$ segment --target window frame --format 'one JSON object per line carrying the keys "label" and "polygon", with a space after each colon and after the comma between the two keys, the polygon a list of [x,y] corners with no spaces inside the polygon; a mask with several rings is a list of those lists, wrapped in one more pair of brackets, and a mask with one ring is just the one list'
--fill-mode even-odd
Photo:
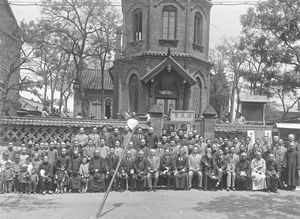
{"label": "window frame", "polygon": [[199,45],[199,46],[203,46],[203,24],[204,18],[202,14],[199,11],[195,13],[194,20],[194,38],[193,43]]}
{"label": "window frame", "polygon": [[135,8],[137,9],[133,10],[132,15],[133,22],[132,23],[133,41],[142,41],[143,39],[143,12],[141,8]]}
{"label": "window frame", "polygon": [[[171,5],[163,7],[162,14],[162,39],[167,40],[176,40],[177,38],[177,8],[174,6]],[[171,18],[170,13],[173,12],[174,12],[174,35],[171,39],[170,36],[171,33],[170,28],[170,22]],[[165,13],[166,11],[168,15],[167,18],[167,28],[165,26],[164,20],[165,18]],[[167,30],[167,37],[165,37],[165,30],[166,28]]]}

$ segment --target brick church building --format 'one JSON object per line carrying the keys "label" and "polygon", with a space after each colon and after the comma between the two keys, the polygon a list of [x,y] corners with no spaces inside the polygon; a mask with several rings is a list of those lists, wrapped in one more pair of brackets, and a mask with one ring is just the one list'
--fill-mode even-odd
{"label": "brick church building", "polygon": [[210,70],[213,64],[208,61],[209,45],[210,10],[212,5],[209,1],[205,0],[122,0],[122,8],[124,24],[125,29],[122,34],[122,48],[123,54],[117,54],[111,73],[113,78],[113,112],[114,116],[125,111],[134,112],[141,114],[145,114],[154,106],[158,107],[164,114],[168,114],[172,110],[184,110],[195,111],[196,118],[202,116],[209,107],[210,83]]}

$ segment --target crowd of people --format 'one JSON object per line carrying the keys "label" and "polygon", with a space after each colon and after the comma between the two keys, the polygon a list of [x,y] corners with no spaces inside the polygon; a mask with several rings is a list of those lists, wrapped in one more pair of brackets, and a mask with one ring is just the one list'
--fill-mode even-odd
{"label": "crowd of people", "polygon": [[[199,135],[197,130],[187,132],[182,130],[162,130],[162,134],[158,137],[154,132],[153,126],[144,131],[141,127],[132,135],[126,125],[120,134],[119,128],[115,128],[111,134],[104,126],[100,132],[95,126],[90,133],[86,135],[84,128],[80,128],[79,132],[74,138],[64,142],[34,142],[30,139],[24,144],[17,146],[10,142],[3,150],[0,162],[0,193],[7,193],[17,192],[24,193],[37,193],[46,194],[70,192],[105,192],[116,171],[116,177],[113,182],[112,190],[119,191],[129,190],[133,191],[142,190],[154,191],[158,188],[190,190],[192,188],[202,190],[259,190],[276,193],[278,188],[294,191],[299,182],[300,162],[300,147],[295,138],[291,133],[286,142],[277,136],[252,139],[248,137],[244,139],[227,139],[221,137],[217,139],[205,139]],[[116,170],[120,159],[123,153],[125,155],[121,162],[120,168]],[[125,144],[129,142],[128,149],[124,151]]]}

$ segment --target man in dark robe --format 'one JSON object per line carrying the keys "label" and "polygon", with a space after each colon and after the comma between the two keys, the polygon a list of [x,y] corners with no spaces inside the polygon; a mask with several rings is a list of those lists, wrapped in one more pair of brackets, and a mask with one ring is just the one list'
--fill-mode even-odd
{"label": "man in dark robe", "polygon": [[[67,150],[64,148],[63,147],[61,151],[61,155],[58,159],[55,166],[57,176],[62,175],[64,175],[59,173],[65,172],[70,173],[71,165],[71,160],[69,156],[67,154]],[[64,186],[69,190],[69,176],[67,173],[65,176]]]}
{"label": "man in dark robe", "polygon": [[210,147],[208,147],[207,146],[205,156],[204,154],[201,160],[201,161],[203,172],[204,183],[203,188],[204,186],[203,190],[207,190],[209,186],[209,185],[216,184],[218,180],[218,178],[216,174],[216,166],[214,160],[213,161],[212,151]]}
{"label": "man in dark robe", "polygon": [[[110,148],[110,151],[108,155],[105,159],[106,177],[105,181],[106,187],[108,187],[111,180],[113,176],[119,161],[119,157],[115,155],[115,150],[114,148]],[[114,183],[112,188],[116,190],[118,189],[119,181],[119,174],[117,173]]]}
{"label": "man in dark robe", "polygon": [[296,150],[295,145],[296,147],[296,144],[292,144],[289,142],[288,141],[287,150],[283,162],[283,168],[285,168],[286,177],[287,189],[293,191],[295,191],[297,185],[299,181],[299,177],[298,170],[300,170],[300,155]]}
{"label": "man in dark robe", "polygon": [[237,163],[235,168],[236,178],[236,188],[239,190],[246,189],[247,191],[250,190],[251,180],[251,164],[249,160],[247,159],[247,155],[246,153],[242,153],[240,159]]}
{"label": "man in dark robe", "polygon": [[227,165],[229,162],[229,161],[228,157],[223,155],[223,150],[221,149],[219,149],[214,161],[216,165],[218,177],[218,181],[216,185],[216,187],[220,188],[222,191],[223,187],[223,183],[222,182],[223,176],[226,176],[227,170],[226,172],[227,166]]}
{"label": "man in dark robe", "polygon": [[88,189],[91,192],[100,192],[100,191],[104,192],[105,190],[105,174],[106,170],[105,169],[105,160],[100,155],[100,151],[97,149],[96,148],[94,155],[91,159],[89,163],[89,167],[90,175]]}
{"label": "man in dark robe", "polygon": [[145,139],[141,139],[140,142],[139,150],[142,150],[144,154],[144,157],[147,158],[150,154],[150,150],[148,146],[147,147]]}
{"label": "man in dark robe", "polygon": [[69,172],[70,174],[70,190],[73,192],[78,192],[81,188],[81,176],[79,173],[80,165],[82,162],[81,158],[79,155],[77,150],[75,150],[73,156],[73,157],[71,160],[71,167]]}
{"label": "man in dark robe", "polygon": [[275,159],[273,154],[269,154],[268,159],[266,163],[266,177],[267,191],[270,192],[277,192],[279,178],[280,172],[280,168],[276,160]]}
{"label": "man in dark robe", "polygon": [[137,157],[134,164],[134,174],[132,178],[133,186],[134,190],[138,189],[137,188],[137,184],[140,184],[140,189],[143,190],[146,186],[146,178],[147,174],[148,162],[146,158],[144,156],[144,152],[140,150],[137,155]]}
{"label": "man in dark robe", "polygon": [[180,147],[178,156],[176,156],[174,161],[175,171],[174,175],[175,183],[175,188],[178,189],[188,189],[188,158],[185,154],[185,152],[183,148],[181,148]]}
{"label": "man in dark robe", "polygon": [[122,146],[123,142],[123,138],[121,134],[120,133],[118,128],[115,128],[113,134],[109,136],[108,141],[108,147],[111,148],[111,147],[115,147],[116,140],[119,140]]}
{"label": "man in dark robe", "polygon": [[49,157],[45,156],[43,161],[40,165],[38,171],[41,183],[42,194],[45,195],[47,191],[49,194],[53,194],[52,189],[53,183],[52,185],[53,175],[53,169],[52,164],[48,162],[48,158]]}
{"label": "man in dark robe", "polygon": [[120,181],[120,190],[121,192],[125,190],[127,187],[128,186],[131,191],[134,191],[134,189],[132,185],[132,177],[134,173],[134,165],[135,159],[132,153],[131,154],[131,150],[127,150],[127,152],[126,156],[122,161],[120,165],[119,171]]}
{"label": "man in dark robe", "polygon": [[171,186],[172,181],[173,183],[174,171],[174,166],[173,159],[170,153],[170,149],[167,148],[165,151],[164,155],[161,157],[160,162],[160,176],[167,179],[167,188],[169,189]]}
{"label": "man in dark robe", "polygon": [[151,149],[157,148],[156,147],[158,140],[158,136],[154,134],[154,130],[153,127],[149,127],[147,134],[145,136],[146,145]]}

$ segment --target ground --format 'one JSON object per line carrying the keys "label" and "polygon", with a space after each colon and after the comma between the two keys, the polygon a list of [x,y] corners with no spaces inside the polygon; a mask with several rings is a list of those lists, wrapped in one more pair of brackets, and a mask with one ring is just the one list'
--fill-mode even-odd
{"label": "ground", "polygon": [[[114,218],[112,219],[126,218],[130,219],[135,218],[156,218],[172,219],[181,218],[264,218],[299,218],[300,212],[300,191],[293,192],[281,191],[277,194],[258,192],[216,191],[218,192],[193,190],[189,191],[167,191],[161,190],[154,192],[111,192],[104,207],[101,218]],[[98,207],[104,195],[103,193],[95,193],[75,194],[67,193],[69,194],[41,195],[32,195],[10,194],[0,195],[0,218],[11,219],[84,219],[94,218]]]}

